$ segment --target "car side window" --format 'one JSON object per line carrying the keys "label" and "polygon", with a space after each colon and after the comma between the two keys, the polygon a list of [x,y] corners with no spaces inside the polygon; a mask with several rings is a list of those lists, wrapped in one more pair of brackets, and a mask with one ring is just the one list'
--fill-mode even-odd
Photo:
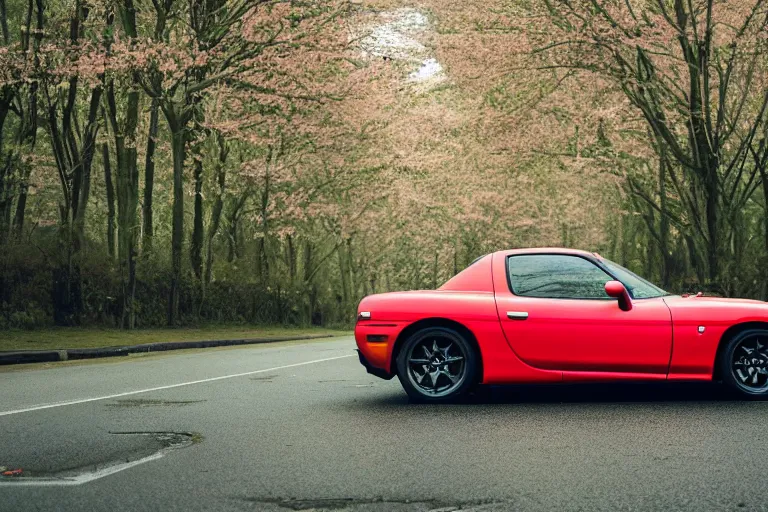
{"label": "car side window", "polygon": [[507,258],[508,274],[512,291],[515,295],[522,296],[544,298],[592,299],[606,299],[611,298],[605,293],[604,284],[613,278],[587,259],[576,256],[549,254],[523,255],[511,256]]}

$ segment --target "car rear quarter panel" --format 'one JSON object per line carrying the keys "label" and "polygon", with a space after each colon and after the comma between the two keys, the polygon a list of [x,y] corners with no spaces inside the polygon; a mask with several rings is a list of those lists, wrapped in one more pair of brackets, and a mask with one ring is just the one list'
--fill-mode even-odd
{"label": "car rear quarter panel", "polygon": [[[472,332],[478,342],[483,341],[483,346],[488,341],[493,344],[492,334],[500,328],[495,309],[493,292],[417,291],[419,292],[399,292],[376,295],[364,298],[359,307],[359,311],[371,311],[371,320],[359,320],[356,325],[355,334],[358,347],[371,364],[392,373],[391,363],[395,342],[402,331],[411,324],[425,319],[446,319],[460,323]],[[369,336],[386,336],[386,342],[367,342]]]}

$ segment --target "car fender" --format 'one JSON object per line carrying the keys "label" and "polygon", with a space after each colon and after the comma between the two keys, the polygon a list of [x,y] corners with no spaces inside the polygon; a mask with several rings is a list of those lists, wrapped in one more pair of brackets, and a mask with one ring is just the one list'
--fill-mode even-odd
{"label": "car fender", "polygon": [[664,298],[672,314],[673,332],[673,350],[668,379],[673,380],[712,380],[720,343],[728,329],[743,324],[758,322],[768,324],[768,304],[759,301],[740,299],[727,299],[711,297],[692,297],[670,296]]}

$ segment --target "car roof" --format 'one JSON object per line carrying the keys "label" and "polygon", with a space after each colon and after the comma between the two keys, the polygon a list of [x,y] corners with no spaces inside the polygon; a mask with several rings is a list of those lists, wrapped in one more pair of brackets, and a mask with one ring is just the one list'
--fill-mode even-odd
{"label": "car roof", "polygon": [[522,248],[498,251],[495,253],[504,256],[527,254],[561,254],[576,255],[601,258],[599,254],[582,250],[576,249],[557,247],[542,247],[540,248]]}

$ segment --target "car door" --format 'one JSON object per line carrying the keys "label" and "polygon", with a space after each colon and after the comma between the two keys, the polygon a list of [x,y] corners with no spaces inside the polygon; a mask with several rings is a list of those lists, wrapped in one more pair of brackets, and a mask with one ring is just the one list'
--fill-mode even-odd
{"label": "car door", "polygon": [[672,324],[669,310],[661,298],[633,300],[631,311],[619,309],[617,300],[605,294],[604,284],[614,278],[587,257],[573,254],[522,254],[501,256],[494,263],[494,278],[497,309],[504,333],[510,346],[524,362],[538,368],[577,372],[619,372],[653,374],[666,374],[671,356],[672,342]]}

